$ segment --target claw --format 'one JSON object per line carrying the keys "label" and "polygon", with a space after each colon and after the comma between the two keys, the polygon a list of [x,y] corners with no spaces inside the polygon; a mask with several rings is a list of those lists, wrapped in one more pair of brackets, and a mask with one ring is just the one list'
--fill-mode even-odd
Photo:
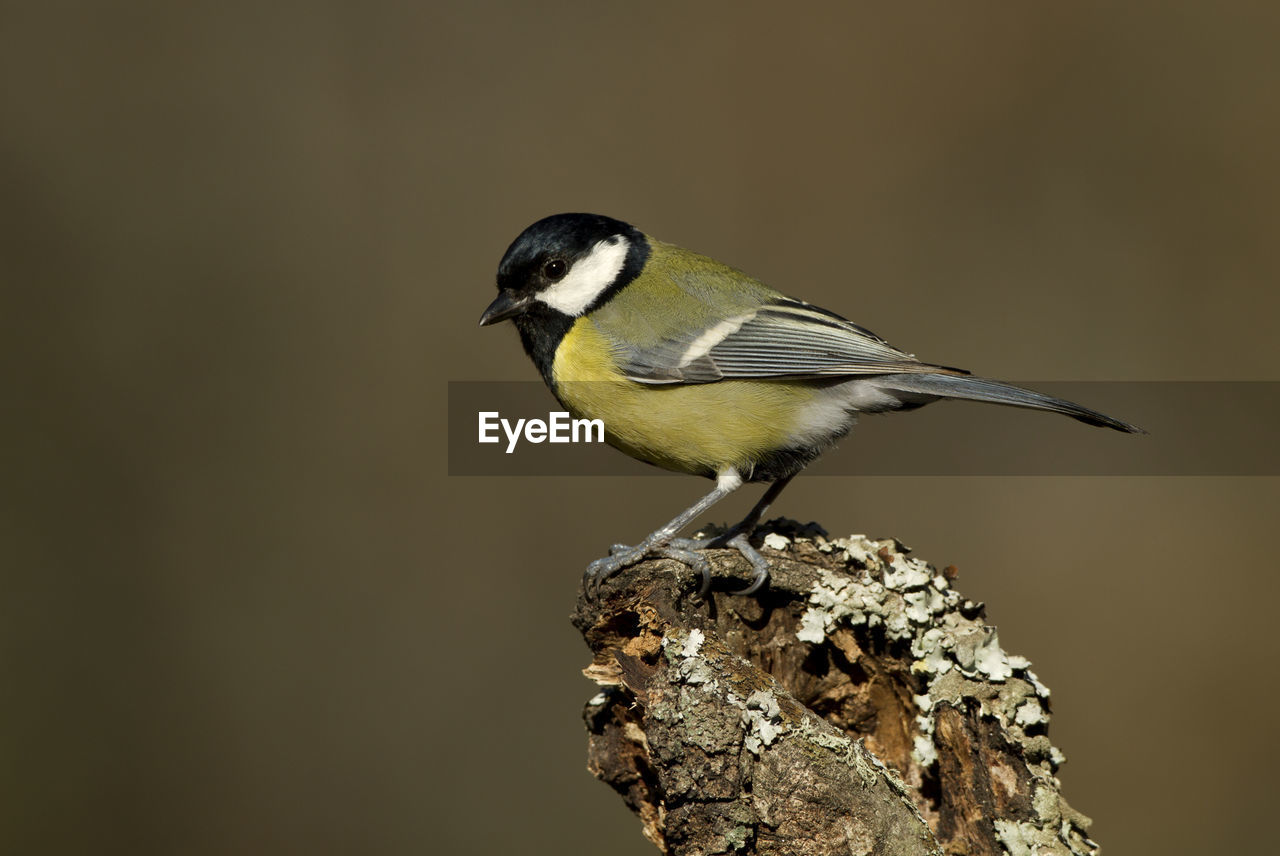
{"label": "claw", "polygon": [[644,551],[624,545],[613,545],[610,550],[610,555],[591,562],[584,573],[584,589],[592,601],[598,600],[601,585],[611,577],[623,569],[639,562],[644,558]]}
{"label": "claw", "polygon": [[750,545],[746,533],[739,533],[725,542],[724,546],[737,549],[740,554],[749,561],[756,572],[752,582],[747,588],[729,593],[733,595],[748,596],[754,594],[767,582],[769,575],[767,560]]}

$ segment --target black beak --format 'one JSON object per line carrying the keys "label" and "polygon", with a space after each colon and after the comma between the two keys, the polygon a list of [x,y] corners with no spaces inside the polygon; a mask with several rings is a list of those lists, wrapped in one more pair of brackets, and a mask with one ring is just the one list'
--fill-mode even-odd
{"label": "black beak", "polygon": [[512,318],[524,312],[531,300],[530,296],[518,296],[509,289],[503,289],[482,315],[479,322],[479,326],[485,326]]}

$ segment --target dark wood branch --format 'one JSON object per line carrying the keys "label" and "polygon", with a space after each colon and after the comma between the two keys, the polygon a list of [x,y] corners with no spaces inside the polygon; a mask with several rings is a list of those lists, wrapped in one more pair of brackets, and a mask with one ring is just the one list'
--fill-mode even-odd
{"label": "dark wood branch", "polygon": [[[1063,758],[1048,740],[1048,692],[1023,659],[1001,651],[994,629],[983,624],[983,605],[966,600],[952,587],[954,568],[939,573],[894,541],[828,538],[818,528],[777,520],[761,531],[773,574],[762,596],[696,595],[700,579],[684,565],[666,560],[647,561],[607,582],[600,602],[580,599],[574,621],[595,654],[586,674],[602,688],[586,707],[590,770],[618,791],[640,818],[644,834],[667,854],[1095,854],[1098,848],[1086,835],[1089,821],[1063,801],[1055,773]],[[750,566],[733,550],[707,552],[724,588],[740,588],[751,576]]]}

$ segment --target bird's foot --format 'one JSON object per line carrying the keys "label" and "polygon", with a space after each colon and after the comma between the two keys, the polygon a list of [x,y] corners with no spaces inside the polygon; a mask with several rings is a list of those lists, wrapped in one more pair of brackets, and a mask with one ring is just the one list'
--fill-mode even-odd
{"label": "bird's foot", "polygon": [[697,542],[686,539],[675,539],[667,543],[649,546],[643,544],[635,546],[617,544],[610,547],[610,555],[591,562],[584,573],[584,589],[592,600],[598,600],[601,584],[621,571],[651,557],[669,558],[687,565],[701,574],[703,580],[700,592],[704,596],[711,586],[711,563],[696,551],[701,548]]}
{"label": "bird's foot", "polygon": [[746,532],[731,532],[719,536],[699,539],[675,538],[663,544],[649,546],[644,544],[633,546],[618,544],[611,546],[609,555],[591,562],[584,573],[584,588],[591,599],[598,600],[600,588],[604,582],[621,571],[651,557],[669,558],[681,562],[701,574],[703,580],[698,594],[705,596],[710,589],[712,576],[710,561],[699,552],[710,547],[736,549],[752,566],[756,573],[748,588],[730,593],[736,595],[751,595],[758,591],[768,579],[768,563],[750,544]]}
{"label": "bird's foot", "polygon": [[747,532],[738,532],[723,543],[723,547],[731,547],[737,550],[752,566],[756,572],[751,584],[746,588],[729,594],[748,596],[756,593],[767,581],[769,577],[768,563],[756,549],[750,545]]}
{"label": "bird's foot", "polygon": [[750,544],[749,539],[755,528],[755,522],[749,520],[731,528],[709,527],[715,533],[708,537],[697,539],[680,539],[685,547],[699,550],[708,548],[719,549],[735,548],[752,566],[755,571],[755,575],[750,585],[745,589],[729,593],[735,595],[750,595],[756,593],[765,583],[769,576],[767,560]]}

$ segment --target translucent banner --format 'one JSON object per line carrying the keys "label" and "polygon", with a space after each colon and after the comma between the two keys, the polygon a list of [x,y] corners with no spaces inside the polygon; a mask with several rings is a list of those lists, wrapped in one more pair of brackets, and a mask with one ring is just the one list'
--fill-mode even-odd
{"label": "translucent banner", "polygon": [[[1077,475],[1280,476],[1280,382],[1016,382],[1020,385],[1086,406],[1147,429],[1148,435],[1131,435],[1086,425],[1061,415],[972,402],[941,401],[911,412],[861,416],[849,435],[805,471],[814,475]],[[657,475],[665,471],[636,461],[600,441],[604,426],[573,419],[540,382],[454,382],[448,384],[448,467],[451,476],[530,475],[536,476]]]}

